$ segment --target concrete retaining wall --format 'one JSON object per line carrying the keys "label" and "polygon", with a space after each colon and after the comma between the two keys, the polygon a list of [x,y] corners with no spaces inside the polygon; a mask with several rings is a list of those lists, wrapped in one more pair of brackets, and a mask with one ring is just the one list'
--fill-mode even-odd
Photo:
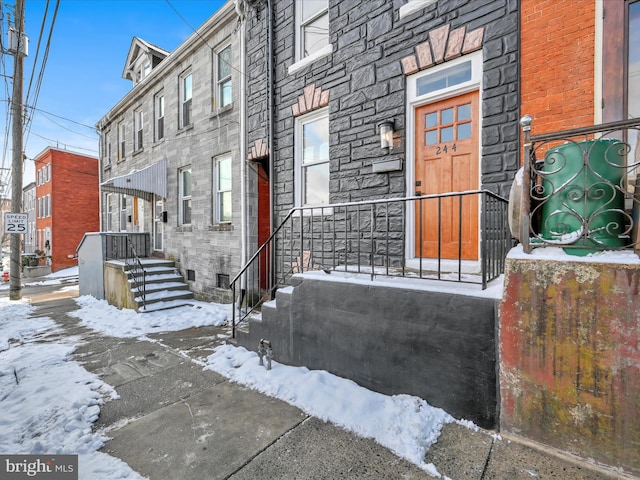
{"label": "concrete retaining wall", "polygon": [[495,330],[496,300],[421,290],[415,282],[398,281],[398,286],[367,281],[358,283],[334,274],[311,273],[294,276],[294,287],[278,290],[276,301],[263,306],[262,321],[251,322],[248,335],[240,332],[238,342],[255,352],[261,337],[272,341],[275,360],[282,363],[326,370],[339,376],[351,379],[363,386],[385,394],[411,394],[419,397],[459,418],[468,419],[485,428],[495,428],[497,419]]}
{"label": "concrete retaining wall", "polygon": [[507,259],[504,297],[500,309],[500,365],[501,429],[572,453],[640,474],[640,336],[640,264],[587,263],[539,259]]}
{"label": "concrete retaining wall", "polygon": [[104,283],[105,289],[104,298],[112,305],[122,308],[137,309],[138,306],[129,285],[127,276],[124,270],[124,265],[114,262],[106,262],[104,265]]}

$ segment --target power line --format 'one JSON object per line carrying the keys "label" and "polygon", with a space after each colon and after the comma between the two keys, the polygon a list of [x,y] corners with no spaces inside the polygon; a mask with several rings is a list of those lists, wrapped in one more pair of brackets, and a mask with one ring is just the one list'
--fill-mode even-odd
{"label": "power line", "polygon": [[[182,21],[201,39],[204,44],[208,46],[210,50],[214,51],[214,49],[209,43],[179,12],[173,5],[170,0],[165,0],[166,2]],[[219,61],[226,63],[229,67],[237,73],[246,78],[246,74],[239,70],[230,62],[223,59],[218,55],[217,56]]]}
{"label": "power line", "polygon": [[32,84],[34,76],[36,70],[35,66],[37,65],[39,56],[41,43],[43,36],[49,9],[49,0],[46,1],[45,11],[39,33],[35,56],[34,61],[34,67],[31,72],[30,80],[28,85],[26,98],[24,103],[27,104],[28,102]]}
{"label": "power line", "polygon": [[[35,111],[41,112],[48,115],[79,125],[90,129],[95,133],[95,126],[82,123],[72,119],[41,109],[34,107],[36,106],[25,105],[25,109],[31,109]],[[10,102],[10,100],[6,99],[0,99],[0,101],[5,102]]]}
{"label": "power line", "polygon": [[[33,105],[34,109],[38,100],[43,78],[45,69],[47,62],[54,28],[57,16],[60,0],[56,0],[56,3],[51,24],[43,58],[37,82],[34,100]],[[27,121],[28,125],[27,134],[27,138],[25,142],[27,144],[32,122],[30,117]],[[48,7],[48,1],[47,4]]]}
{"label": "power line", "polygon": [[[52,143],[53,144],[54,142],[57,146],[61,144],[67,147],[70,147],[74,149],[82,150],[90,152],[94,152],[97,150],[76,146],[75,146],[45,137],[36,133],[32,132],[33,134],[34,135],[42,139]],[[52,146],[54,145],[49,145]]]}

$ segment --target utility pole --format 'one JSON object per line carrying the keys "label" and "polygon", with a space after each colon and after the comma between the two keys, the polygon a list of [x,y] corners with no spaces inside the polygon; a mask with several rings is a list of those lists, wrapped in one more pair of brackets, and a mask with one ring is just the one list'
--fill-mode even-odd
{"label": "utility pole", "polygon": [[[22,213],[23,154],[23,95],[24,57],[27,51],[26,44],[26,37],[24,33],[24,0],[16,0],[15,11],[15,24],[12,32],[10,27],[10,39],[9,43],[10,51],[14,56],[14,69],[12,99],[12,194],[11,213]],[[22,299],[21,270],[21,234],[12,232],[10,242],[10,300],[18,300]]]}

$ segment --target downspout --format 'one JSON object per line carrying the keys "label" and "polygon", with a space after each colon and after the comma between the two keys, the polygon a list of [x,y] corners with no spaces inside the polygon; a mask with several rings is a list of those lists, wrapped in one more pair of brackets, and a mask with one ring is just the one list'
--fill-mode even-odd
{"label": "downspout", "polygon": [[[269,160],[269,207],[270,235],[272,235],[275,229],[274,200],[274,158],[275,154],[274,143],[274,107],[273,49],[273,11],[272,0],[267,0],[268,32],[268,108],[268,123],[269,130],[268,134]],[[273,248],[270,249],[270,283],[273,293],[273,287],[275,287],[275,252]]]}
{"label": "downspout", "polygon": [[240,86],[240,124],[239,128],[240,144],[239,152],[240,158],[241,196],[241,265],[245,265],[247,260],[247,249],[248,245],[247,226],[247,191],[246,184],[247,180],[246,161],[247,156],[246,151],[246,74],[245,27],[244,7],[243,0],[236,0],[242,7],[239,12],[240,27],[239,31],[240,37],[239,41],[240,45]]}

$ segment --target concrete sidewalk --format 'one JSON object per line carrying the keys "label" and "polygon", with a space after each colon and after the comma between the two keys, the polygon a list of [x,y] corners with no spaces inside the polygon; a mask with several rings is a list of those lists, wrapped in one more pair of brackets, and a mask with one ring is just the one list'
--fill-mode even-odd
{"label": "concrete sidewalk", "polygon": [[[95,428],[103,430],[110,439],[103,451],[124,461],[141,474],[153,480],[261,479],[427,479],[433,477],[374,442],[312,417],[286,403],[248,389],[202,367],[202,363],[217,345],[223,344],[229,333],[227,328],[205,327],[148,336],[156,342],[108,337],[87,329],[67,313],[78,307],[68,294],[38,294],[30,297],[38,316],[49,316],[63,327],[64,334],[82,338],[74,359],[115,388],[121,399],[104,404]],[[473,431],[458,425],[448,425],[427,455],[426,461],[433,463],[441,474],[455,480],[480,479],[572,479],[591,480],[617,478],[621,476],[555,455],[554,451],[537,449],[484,431]]]}

